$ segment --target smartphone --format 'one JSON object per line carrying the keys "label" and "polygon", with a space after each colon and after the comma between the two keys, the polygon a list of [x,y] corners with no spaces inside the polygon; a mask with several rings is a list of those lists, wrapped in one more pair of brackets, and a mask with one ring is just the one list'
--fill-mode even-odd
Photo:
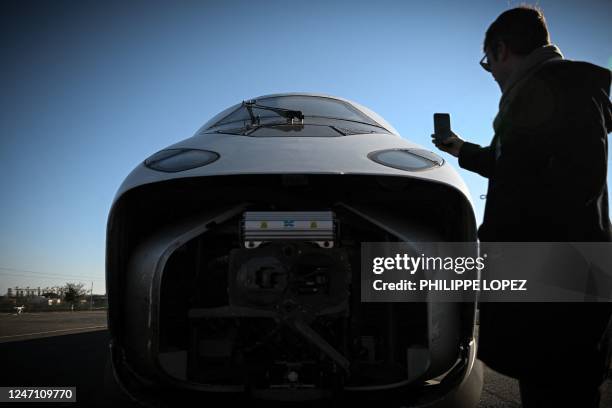
{"label": "smartphone", "polygon": [[451,135],[450,116],[448,113],[434,113],[433,117],[434,121],[434,132],[435,138],[439,141],[443,141]]}

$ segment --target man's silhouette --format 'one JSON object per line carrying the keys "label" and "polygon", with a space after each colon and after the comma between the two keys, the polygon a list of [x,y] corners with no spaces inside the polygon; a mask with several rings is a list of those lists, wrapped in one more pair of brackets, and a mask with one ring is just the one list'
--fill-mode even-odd
{"label": "man's silhouette", "polygon": [[[483,147],[464,141],[454,133],[443,142],[433,139],[437,147],[459,158],[460,166],[488,178],[489,182],[483,222],[479,229],[479,239],[484,242],[540,241],[551,242],[610,242],[611,238],[606,179],[607,171],[607,135],[612,129],[612,110],[609,99],[611,71],[589,63],[565,60],[559,49],[551,44],[544,16],[537,8],[520,7],[503,12],[487,29],[481,66],[492,74],[502,91],[498,113],[493,124],[495,133],[490,146]],[[479,358],[496,370],[519,379],[523,407],[597,407],[599,403],[599,385],[604,381],[610,362],[610,304],[568,303],[481,303]]]}

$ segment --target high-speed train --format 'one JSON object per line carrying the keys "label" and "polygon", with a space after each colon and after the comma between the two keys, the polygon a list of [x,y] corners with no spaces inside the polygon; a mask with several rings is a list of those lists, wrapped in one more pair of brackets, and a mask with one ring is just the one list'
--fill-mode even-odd
{"label": "high-speed train", "polygon": [[193,135],[150,156],[133,170],[118,190],[107,221],[106,278],[109,303],[110,348],[107,381],[118,385],[122,393],[144,405],[156,406],[183,401],[261,401],[286,405],[307,402],[317,404],[374,401],[377,405],[470,407],[477,404],[482,386],[482,369],[475,359],[475,302],[361,302],[360,255],[362,242],[442,241],[476,243],[475,217],[466,186],[453,168],[437,155],[401,137],[389,123],[368,108],[342,98],[310,93],[288,93],[262,96],[235,104],[212,118]]}

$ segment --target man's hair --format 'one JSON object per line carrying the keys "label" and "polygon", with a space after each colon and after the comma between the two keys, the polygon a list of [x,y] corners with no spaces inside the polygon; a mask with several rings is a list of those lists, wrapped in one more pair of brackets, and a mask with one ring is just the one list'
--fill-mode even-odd
{"label": "man's hair", "polygon": [[523,5],[506,11],[499,15],[497,19],[491,24],[486,33],[483,48],[483,50],[490,49],[496,59],[497,57],[497,49],[500,41],[504,42],[510,51],[519,55],[527,55],[537,48],[549,44],[550,40],[545,18],[541,10],[537,7],[526,5]]}

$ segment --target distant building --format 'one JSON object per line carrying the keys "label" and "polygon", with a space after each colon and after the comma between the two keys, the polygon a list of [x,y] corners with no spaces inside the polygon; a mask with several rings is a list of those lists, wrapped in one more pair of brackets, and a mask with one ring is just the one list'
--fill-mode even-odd
{"label": "distant building", "polygon": [[48,294],[55,294],[59,298],[63,297],[65,289],[59,286],[42,288],[40,287],[32,288],[28,287],[22,287],[17,286],[13,288],[8,288],[7,293],[7,297],[12,298],[27,298],[37,296],[53,297]]}
{"label": "distant building", "polygon": [[31,296],[26,299],[28,304],[33,305],[44,305],[48,304],[48,299],[44,297],[40,296]]}
{"label": "distant building", "polygon": [[[52,287],[37,287],[33,288],[28,286],[24,287],[17,286],[7,289],[7,296],[0,296],[0,309],[5,305],[9,306],[21,303],[40,306],[45,305],[52,306],[64,304],[65,287],[56,286]],[[103,295],[87,293],[77,300],[83,306],[98,309],[106,308],[108,304],[107,295]]]}
{"label": "distant building", "polygon": [[24,288],[22,287],[15,287],[14,290],[14,296],[19,298],[23,297],[27,297],[40,296],[41,294],[41,288],[39,287],[35,288],[31,288],[28,286]]}

